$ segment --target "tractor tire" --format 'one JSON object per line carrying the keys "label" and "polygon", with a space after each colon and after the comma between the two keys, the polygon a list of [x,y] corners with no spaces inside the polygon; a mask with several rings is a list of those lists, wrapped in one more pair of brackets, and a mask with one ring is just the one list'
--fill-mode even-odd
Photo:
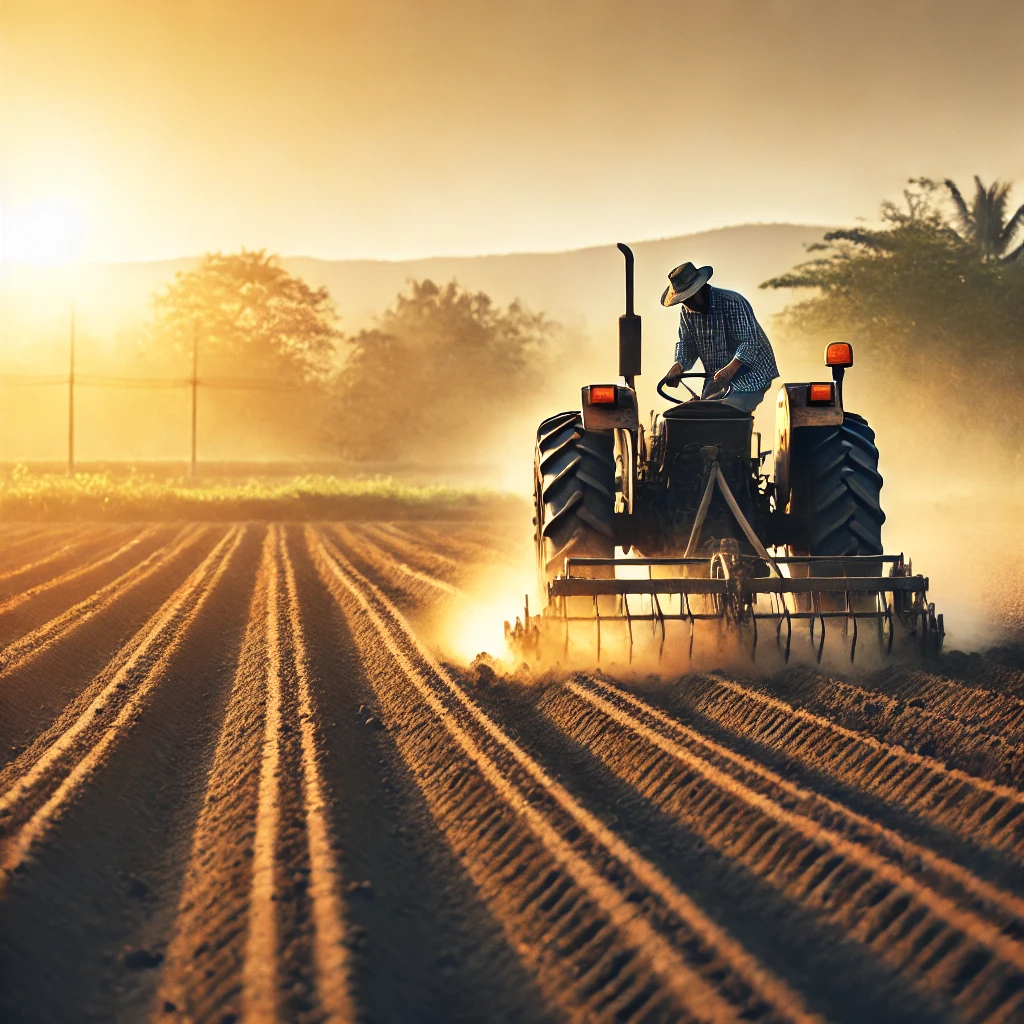
{"label": "tractor tire", "polygon": [[883,479],[878,470],[879,455],[874,432],[862,417],[847,412],[842,426],[824,429],[811,446],[807,468],[809,544],[809,554],[821,556],[882,555],[881,529],[886,517],[881,506],[880,495]]}
{"label": "tractor tire", "polygon": [[[863,417],[848,412],[841,426],[806,430],[793,454],[794,505],[806,524],[803,542],[789,548],[790,555],[835,557],[837,561],[791,566],[793,577],[819,576],[826,577],[847,575],[878,576],[883,574],[883,562],[860,562],[854,570],[840,559],[846,556],[879,555],[883,553],[881,530],[885,517],[880,502],[882,478],[877,469],[879,457],[874,432]],[[845,607],[846,597],[820,596],[818,604],[821,609],[835,611]],[[871,611],[876,599],[867,595],[852,595],[854,610]],[[798,611],[811,611],[814,605],[809,595],[796,595],[793,601]]]}
{"label": "tractor tire", "polygon": [[[565,558],[570,556],[613,557],[615,548],[613,517],[615,505],[615,468],[613,435],[609,432],[584,431],[580,412],[565,412],[544,420],[538,428],[535,455],[535,535],[541,591],[545,594],[547,583],[562,571]],[[593,567],[586,575],[597,577],[614,576],[614,567]]]}

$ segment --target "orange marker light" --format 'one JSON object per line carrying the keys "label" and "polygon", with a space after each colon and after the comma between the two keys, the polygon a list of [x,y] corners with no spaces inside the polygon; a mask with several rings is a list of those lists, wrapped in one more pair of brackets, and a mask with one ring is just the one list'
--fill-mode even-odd
{"label": "orange marker light", "polygon": [[811,384],[809,390],[809,402],[814,404],[821,403],[833,404],[833,385],[829,383],[822,383],[820,384]]}
{"label": "orange marker light", "polygon": [[590,386],[590,405],[596,405],[600,404],[615,405],[617,402],[617,390],[615,386]]}
{"label": "orange marker light", "polygon": [[826,349],[825,358],[826,365],[832,367],[843,367],[845,368],[853,366],[853,349],[851,344],[843,342],[835,342],[827,345]]}

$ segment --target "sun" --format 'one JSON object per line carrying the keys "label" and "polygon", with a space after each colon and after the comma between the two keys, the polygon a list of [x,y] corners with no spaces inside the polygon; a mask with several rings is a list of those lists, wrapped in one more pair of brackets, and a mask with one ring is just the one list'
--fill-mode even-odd
{"label": "sun", "polygon": [[80,208],[72,201],[58,197],[49,197],[24,205],[7,207],[0,218],[0,262],[43,267],[65,266],[76,261],[80,255],[84,238],[84,217]]}

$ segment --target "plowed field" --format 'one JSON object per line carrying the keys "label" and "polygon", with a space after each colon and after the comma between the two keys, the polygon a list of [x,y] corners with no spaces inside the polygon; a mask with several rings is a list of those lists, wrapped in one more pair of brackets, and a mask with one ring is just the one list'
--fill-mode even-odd
{"label": "plowed field", "polygon": [[272,1021],[1024,1021],[1024,666],[1005,653],[838,673],[797,666],[765,676],[719,671],[664,677],[594,672],[499,672],[462,664],[444,642],[442,624],[474,578],[500,573],[509,553],[498,529],[439,524],[0,527],[0,1019],[6,1022],[67,1021],[265,1022]]}

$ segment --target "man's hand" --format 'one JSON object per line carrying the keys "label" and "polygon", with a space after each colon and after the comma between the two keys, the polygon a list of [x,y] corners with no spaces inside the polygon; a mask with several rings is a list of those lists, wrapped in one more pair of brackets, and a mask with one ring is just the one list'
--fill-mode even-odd
{"label": "man's hand", "polygon": [[667,386],[674,387],[678,387],[679,384],[685,371],[683,367],[679,362],[675,362],[665,376],[665,382]]}
{"label": "man's hand", "polygon": [[713,382],[716,393],[724,389],[731,381],[738,371],[742,368],[743,364],[739,359],[733,358],[730,362],[716,373],[713,378]]}

